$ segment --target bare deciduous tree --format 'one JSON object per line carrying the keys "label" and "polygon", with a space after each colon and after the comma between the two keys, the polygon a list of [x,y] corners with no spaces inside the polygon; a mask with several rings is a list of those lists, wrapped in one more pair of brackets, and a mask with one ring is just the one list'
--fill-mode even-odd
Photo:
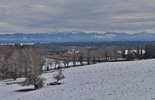
{"label": "bare deciduous tree", "polygon": [[65,67],[68,66],[70,65],[68,65],[70,61],[68,52],[65,52],[62,56],[63,60],[64,61],[62,61]]}
{"label": "bare deciduous tree", "polygon": [[37,89],[43,86],[43,82],[44,78],[41,78],[40,75],[41,75],[43,71],[42,70],[42,65],[44,65],[45,61],[45,56],[41,53],[43,52],[35,48],[27,48],[22,50],[23,59],[25,63],[24,62],[24,66],[27,66],[28,67],[27,71],[26,80],[24,82],[23,81],[21,85],[25,86],[26,85],[35,85],[33,86]]}
{"label": "bare deciduous tree", "polygon": [[84,48],[79,48],[78,53],[78,59],[80,63],[80,65],[83,65],[83,62],[85,54],[86,49]]}
{"label": "bare deciduous tree", "polygon": [[22,64],[21,64],[22,62],[21,58],[22,60],[22,58],[20,50],[15,49],[12,53],[12,56],[11,54],[10,58],[7,59],[7,64],[8,62],[7,67],[8,67],[7,74],[8,75],[14,79],[15,81],[17,77],[21,76],[22,72]]}
{"label": "bare deciduous tree", "polygon": [[75,52],[75,48],[70,54],[72,62],[73,62],[73,66],[76,66],[76,62],[78,57],[78,54],[76,50]]}
{"label": "bare deciduous tree", "polygon": [[96,59],[98,55],[96,51],[92,51],[91,54],[92,58],[92,62],[95,64],[96,63]]}
{"label": "bare deciduous tree", "polygon": [[57,64],[59,68],[60,63],[61,65],[60,59],[60,55],[58,54],[54,54],[53,56],[55,64],[55,70],[57,67],[56,68]]}
{"label": "bare deciduous tree", "polygon": [[54,61],[53,63],[53,59],[46,59],[46,69],[49,70],[51,66],[51,68],[52,68]]}
{"label": "bare deciduous tree", "polygon": [[86,49],[85,52],[85,58],[87,61],[88,66],[90,64],[91,56],[91,50],[90,49]]}
{"label": "bare deciduous tree", "polygon": [[117,59],[118,55],[118,51],[117,53],[118,47],[113,45],[114,46],[108,46],[106,49],[107,52],[107,56],[111,58],[112,59]]}
{"label": "bare deciduous tree", "polygon": [[0,45],[0,74],[4,74],[2,75],[6,76],[6,73],[8,69],[7,64],[7,62],[9,51],[7,47],[3,45]]}
{"label": "bare deciduous tree", "polygon": [[104,50],[100,48],[97,52],[98,54],[98,59],[104,61],[102,60],[106,59],[105,50]]}

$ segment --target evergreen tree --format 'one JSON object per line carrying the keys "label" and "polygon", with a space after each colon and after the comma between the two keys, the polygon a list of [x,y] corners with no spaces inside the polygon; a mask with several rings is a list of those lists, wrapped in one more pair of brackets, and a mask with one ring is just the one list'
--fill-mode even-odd
{"label": "evergreen tree", "polygon": [[140,58],[139,46],[137,46],[137,56],[139,60]]}
{"label": "evergreen tree", "polygon": [[130,60],[132,60],[132,50],[131,45],[128,49],[128,54],[126,55],[128,55],[127,59]]}
{"label": "evergreen tree", "polygon": [[145,58],[155,58],[155,43],[149,43],[145,45]]}
{"label": "evergreen tree", "polygon": [[142,59],[143,57],[143,53],[142,46],[140,47],[141,49],[141,54],[140,58]]}

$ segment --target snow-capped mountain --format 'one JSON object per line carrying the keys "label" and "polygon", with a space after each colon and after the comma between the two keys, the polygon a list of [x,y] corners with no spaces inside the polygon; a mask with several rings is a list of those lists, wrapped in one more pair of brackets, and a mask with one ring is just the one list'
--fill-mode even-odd
{"label": "snow-capped mountain", "polygon": [[88,33],[82,32],[76,31],[78,32],[58,32],[42,33],[24,34],[24,33],[6,34],[1,34],[0,36],[0,40],[1,44],[3,42],[8,43],[29,42],[33,43],[40,42],[40,43],[45,42],[88,42],[92,41],[95,42],[112,41],[155,41],[155,34],[151,33],[143,32],[131,34],[123,33],[109,32],[103,33],[105,34],[93,33]]}

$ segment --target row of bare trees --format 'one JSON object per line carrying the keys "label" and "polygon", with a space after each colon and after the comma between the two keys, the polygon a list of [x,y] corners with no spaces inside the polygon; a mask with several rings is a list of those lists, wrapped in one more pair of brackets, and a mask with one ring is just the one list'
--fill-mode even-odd
{"label": "row of bare trees", "polygon": [[116,46],[108,46],[104,45],[102,46],[101,46],[99,50],[95,51],[91,51],[90,49],[82,48],[78,48],[74,49],[71,51],[66,52],[63,54],[53,54],[53,57],[52,57],[55,61],[54,60],[55,65],[55,69],[57,64],[59,66],[61,64],[60,61],[62,61],[62,64],[63,63],[65,67],[69,66],[69,63],[72,62],[74,67],[75,65],[76,67],[76,63],[79,62],[81,66],[82,64],[83,66],[84,62],[87,62],[88,65],[92,63],[96,64],[94,63],[99,62],[106,61],[110,58],[112,59],[116,59],[121,56],[120,55],[118,52],[118,47]]}
{"label": "row of bare trees", "polygon": [[[97,62],[101,62],[111,60],[117,60],[119,58],[123,60],[128,60],[139,59],[148,58],[148,56],[153,57],[154,57],[153,52],[155,46],[154,47],[154,43],[149,43],[151,44],[146,44],[144,45],[145,49],[145,51],[142,45],[140,45],[135,48],[131,46],[127,46],[127,45],[122,48],[117,47],[119,46],[111,45],[113,46],[102,45],[99,50],[95,51],[91,51],[90,49],[82,48],[76,48],[71,51],[66,52],[63,54],[55,54],[54,53],[53,58],[55,61],[55,69],[57,64],[59,68],[60,64],[61,66],[60,60],[62,61],[65,67],[69,66],[69,63],[72,62],[74,67],[75,65],[76,67],[76,63],[79,62],[81,66],[82,64],[83,66],[84,62],[87,62],[88,65],[92,63],[95,64]],[[153,49],[149,49],[152,48],[154,48]],[[146,50],[146,54],[145,52]]]}
{"label": "row of bare trees", "polygon": [[22,85],[35,85],[37,88],[39,83],[37,82],[42,82],[43,78],[40,78],[40,76],[42,73],[43,72],[42,67],[45,63],[45,54],[46,54],[43,50],[35,48],[31,46],[30,46],[23,48],[18,48],[14,46],[12,46],[0,45],[0,74],[1,74],[5,77],[9,77],[14,79],[15,81],[17,77],[19,77],[23,76],[27,79],[23,82],[22,81]]}

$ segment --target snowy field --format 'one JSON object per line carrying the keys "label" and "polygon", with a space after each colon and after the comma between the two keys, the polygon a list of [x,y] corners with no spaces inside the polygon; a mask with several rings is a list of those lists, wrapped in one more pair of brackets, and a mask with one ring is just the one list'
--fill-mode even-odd
{"label": "snowy field", "polygon": [[[0,81],[0,100],[155,100],[155,59],[150,59],[152,60],[133,61],[129,62],[113,62],[101,63],[93,65],[77,67],[70,68],[64,69],[64,74],[66,77],[65,79],[61,81],[62,85],[53,86],[49,86],[45,85],[46,86],[38,90],[27,92],[16,92],[16,90],[30,88],[34,86],[26,87],[22,87],[16,84],[10,85],[5,85],[5,83],[13,81],[12,79]],[[46,83],[54,82],[55,81],[52,77],[53,73],[49,72],[42,75],[42,76],[46,78]],[[17,79],[18,82],[22,79]]]}

